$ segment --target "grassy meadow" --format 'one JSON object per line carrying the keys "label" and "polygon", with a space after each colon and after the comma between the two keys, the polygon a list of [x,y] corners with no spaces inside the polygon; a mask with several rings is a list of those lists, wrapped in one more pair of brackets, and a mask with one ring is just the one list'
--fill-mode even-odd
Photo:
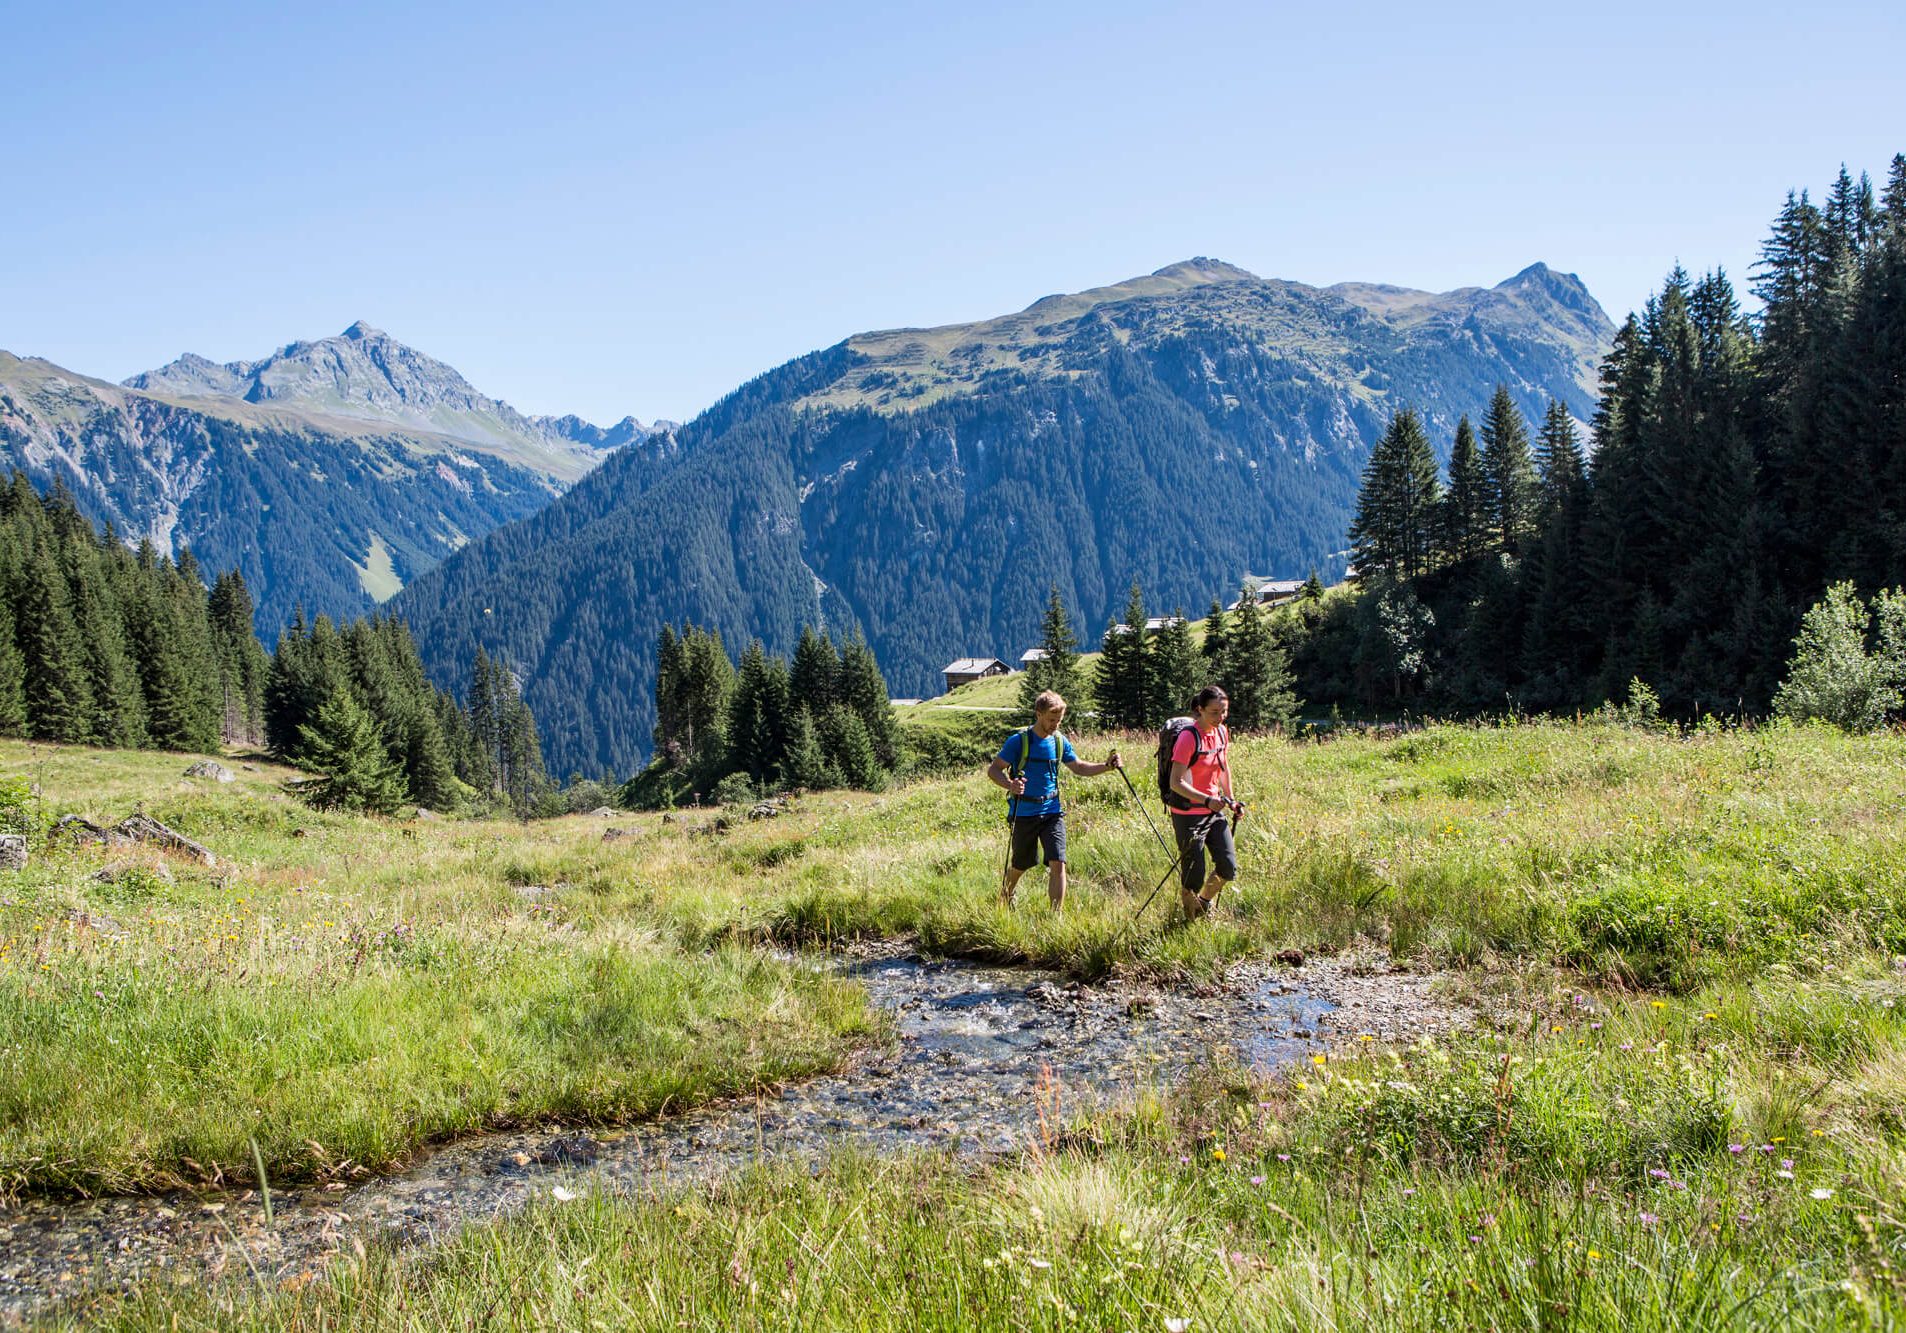
{"label": "grassy meadow", "polygon": [[[231,860],[209,871],[151,853],[52,852],[0,887],[0,1180],[10,1192],[139,1188],[246,1174],[255,1140],[274,1179],[387,1165],[429,1138],[511,1120],[616,1120],[828,1066],[882,1029],[851,989],[786,964],[761,948],[907,936],[943,954],[1041,963],[1092,979],[1118,968],[1193,980],[1270,949],[1378,947],[1501,1017],[1492,1030],[1393,1050],[1360,1044],[1272,1073],[1218,1067],[1123,1110],[1055,1128],[1019,1160],[982,1170],[941,1157],[839,1161],[817,1175],[771,1167],[697,1191],[556,1201],[416,1256],[369,1251],[298,1290],[154,1292],[92,1314],[110,1327],[1103,1327],[1831,1327],[1896,1322],[1906,1304],[1906,1018],[1906,739],[1784,728],[1660,733],[1593,722],[1238,744],[1243,876],[1211,919],[1182,928],[1167,890],[1136,929],[1130,919],[1167,859],[1117,776],[1068,781],[1074,890],[1060,917],[1034,892],[1008,911],[994,897],[1005,837],[999,797],[976,773],[911,782],[885,793],[805,795],[772,821],[708,810],[537,823],[400,823],[315,815],[280,795],[265,764],[225,789],[178,778],[183,758],[5,746],[0,768],[40,782],[45,811],[118,818],[136,802]],[[1086,759],[1119,742],[1146,791],[1149,736],[1084,739]],[[125,859],[149,868],[101,885],[91,873]]]}

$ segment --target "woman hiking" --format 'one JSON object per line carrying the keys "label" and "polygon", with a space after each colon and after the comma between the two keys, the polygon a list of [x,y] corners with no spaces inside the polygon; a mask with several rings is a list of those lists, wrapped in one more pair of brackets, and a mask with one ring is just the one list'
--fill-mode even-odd
{"label": "woman hiking", "polygon": [[[1180,856],[1181,902],[1187,922],[1203,916],[1238,871],[1231,825],[1224,818],[1225,812],[1242,810],[1233,793],[1228,757],[1228,696],[1215,684],[1200,691],[1193,701],[1192,725],[1180,731],[1172,747],[1167,805]],[[1212,867],[1208,879],[1205,874],[1206,850],[1210,851]]]}
{"label": "woman hiking", "polygon": [[1062,909],[1067,885],[1065,824],[1059,793],[1058,770],[1061,763],[1078,777],[1095,776],[1123,766],[1118,752],[1114,749],[1106,762],[1097,764],[1080,761],[1072,745],[1058,730],[1068,706],[1058,693],[1045,690],[1034,699],[1035,724],[1009,736],[987,770],[987,779],[1009,793],[1010,853],[1001,888],[1001,901],[1010,907],[1021,875],[1036,864],[1043,848],[1048,869],[1049,898],[1054,911]]}

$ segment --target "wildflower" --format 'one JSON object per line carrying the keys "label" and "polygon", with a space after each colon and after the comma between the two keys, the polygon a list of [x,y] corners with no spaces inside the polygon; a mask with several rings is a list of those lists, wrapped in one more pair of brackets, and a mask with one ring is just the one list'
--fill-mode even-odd
{"label": "wildflower", "polygon": [[1816,1187],[1810,1191],[1810,1196],[1816,1200],[1826,1200],[1832,1198],[1835,1192],[1831,1187]]}
{"label": "wildflower", "polygon": [[1223,1148],[1219,1147],[1212,1150],[1212,1156],[1214,1160],[1221,1163],[1226,1160],[1226,1155]]}
{"label": "wildflower", "polygon": [[1782,1159],[1781,1163],[1781,1167],[1785,1169],[1791,1170],[1794,1165],[1793,1159]]}
{"label": "wildflower", "polygon": [[1191,1320],[1187,1318],[1166,1317],[1164,1321],[1166,1333],[1187,1333],[1191,1325]]}
{"label": "wildflower", "polygon": [[1794,1178],[1794,1173],[1788,1169],[1780,1169],[1775,1173],[1778,1178],[1790,1180]]}
{"label": "wildflower", "polygon": [[561,1186],[554,1186],[551,1192],[556,1201],[563,1203],[571,1202],[582,1196]]}
{"label": "wildflower", "polygon": [[1597,1260],[1602,1257],[1601,1253],[1597,1250],[1591,1248],[1587,1252],[1587,1257],[1592,1260]]}
{"label": "wildflower", "polygon": [[1562,1026],[1558,1024],[1556,1025],[1552,1025],[1552,1032],[1558,1033],[1564,1030]]}
{"label": "wildflower", "polygon": [[1648,1175],[1652,1178],[1660,1180],[1665,1180],[1669,1178],[1669,1173],[1665,1170],[1658,1168],[1649,1168]]}
{"label": "wildflower", "polygon": [[1276,1153],[1277,1159],[1281,1162],[1287,1162],[1291,1160],[1291,1155],[1287,1153]]}
{"label": "wildflower", "polygon": [[1312,1054],[1311,1059],[1314,1064],[1318,1066],[1322,1066],[1326,1064],[1327,1060],[1326,1054],[1320,1052]]}
{"label": "wildflower", "polygon": [[1478,1244],[1482,1242],[1483,1237],[1475,1234],[1468,1235],[1468,1240],[1472,1243]]}
{"label": "wildflower", "polygon": [[1658,1216],[1648,1212],[1643,1212],[1639,1214],[1638,1220],[1644,1225],[1654,1225],[1659,1221]]}
{"label": "wildflower", "polygon": [[1727,1147],[1728,1152],[1733,1155],[1740,1155],[1744,1150],[1744,1145],[1731,1143]]}
{"label": "wildflower", "polygon": [[1591,1030],[1600,1030],[1603,1025],[1600,1021],[1594,1021],[1589,1025]]}
{"label": "wildflower", "polygon": [[1262,1175],[1255,1175],[1250,1178],[1250,1183],[1254,1186],[1260,1186],[1264,1184],[1266,1178]]}
{"label": "wildflower", "polygon": [[1180,1155],[1179,1160],[1180,1165],[1188,1165],[1192,1159],[1187,1155]]}
{"label": "wildflower", "polygon": [[1717,1019],[1718,1015],[1716,1012],[1710,1011],[1702,1015],[1703,1021],[1708,1021]]}
{"label": "wildflower", "polygon": [[1665,1002],[1659,1000],[1651,1001],[1651,1008],[1658,1010],[1666,1008]]}
{"label": "wildflower", "polygon": [[1623,1051],[1629,1051],[1633,1049],[1633,1042],[1624,1042],[1619,1044],[1619,1049]]}
{"label": "wildflower", "polygon": [[1824,1136],[1824,1131],[1816,1128],[1810,1131],[1813,1137],[1820,1137]]}
{"label": "wildflower", "polygon": [[1413,1187],[1407,1187],[1401,1190],[1401,1195],[1405,1197],[1413,1196],[1417,1193],[1417,1189]]}
{"label": "wildflower", "polygon": [[1359,1040],[1365,1042],[1371,1042],[1375,1040],[1374,1034],[1365,1033],[1359,1035]]}
{"label": "wildflower", "polygon": [[1038,1270],[1046,1270],[1051,1268],[1050,1262],[1042,1259],[1029,1257],[1028,1262],[1031,1267]]}
{"label": "wildflower", "polygon": [[1295,1080],[1295,1085],[1300,1091],[1309,1089],[1307,1081],[1301,1079]]}

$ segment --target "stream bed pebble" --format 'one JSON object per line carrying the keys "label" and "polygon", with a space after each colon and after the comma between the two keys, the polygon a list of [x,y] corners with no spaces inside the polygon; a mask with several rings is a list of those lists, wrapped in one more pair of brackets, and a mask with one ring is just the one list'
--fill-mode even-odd
{"label": "stream bed pebble", "polygon": [[31,1199],[0,1207],[0,1323],[16,1324],[78,1298],[156,1281],[197,1282],[240,1273],[295,1287],[311,1280],[338,1250],[376,1241],[425,1245],[465,1224],[510,1212],[538,1198],[602,1189],[646,1193],[690,1183],[770,1157],[808,1162],[816,1171],[836,1149],[885,1154],[926,1147],[985,1157],[1014,1153],[1029,1144],[1043,1114],[1065,1116],[1171,1082],[1214,1053],[1266,1069],[1365,1034],[1390,1044],[1468,1024],[1470,1016],[1433,1000],[1428,978],[1322,958],[1294,968],[1246,962],[1220,983],[1183,989],[1127,981],[1092,987],[1032,969],[877,955],[830,960],[891,1014],[896,1041],[861,1052],[840,1072],[601,1134],[567,1128],[470,1137],[429,1151],[407,1170],[351,1185],[273,1190],[271,1224],[256,1190],[71,1200]]}

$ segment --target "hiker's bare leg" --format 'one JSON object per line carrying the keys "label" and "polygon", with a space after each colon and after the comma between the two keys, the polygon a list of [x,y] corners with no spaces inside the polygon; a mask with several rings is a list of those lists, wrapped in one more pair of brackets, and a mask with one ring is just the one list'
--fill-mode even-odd
{"label": "hiker's bare leg", "polygon": [[1207,880],[1199,896],[1206,910],[1217,900],[1228,881],[1214,872]]}
{"label": "hiker's bare leg", "polygon": [[1009,866],[1006,870],[1002,882],[1000,897],[1001,901],[1004,905],[1011,906],[1014,901],[1017,883],[1024,873],[1023,869]]}
{"label": "hiker's bare leg", "polygon": [[1065,861],[1051,861],[1048,866],[1049,878],[1049,896],[1052,908],[1056,911],[1063,908],[1067,881],[1067,870]]}

